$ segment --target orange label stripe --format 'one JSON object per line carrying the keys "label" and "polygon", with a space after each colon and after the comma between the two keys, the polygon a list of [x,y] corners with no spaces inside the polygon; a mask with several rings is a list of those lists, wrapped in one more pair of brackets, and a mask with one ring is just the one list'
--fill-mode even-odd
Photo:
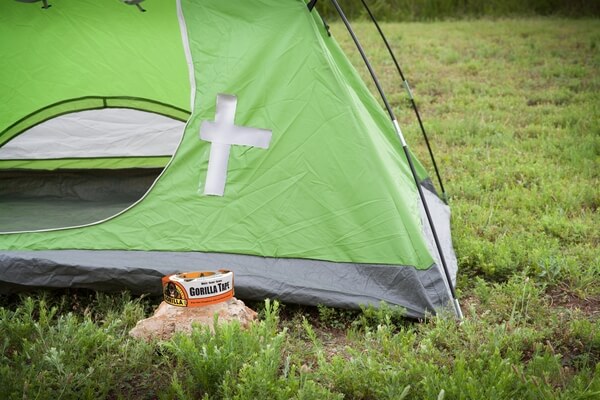
{"label": "orange label stripe", "polygon": [[188,299],[188,306],[194,306],[198,305],[198,306],[202,305],[202,306],[215,304],[226,300],[233,297],[233,289],[225,293],[215,296],[207,298],[199,299]]}

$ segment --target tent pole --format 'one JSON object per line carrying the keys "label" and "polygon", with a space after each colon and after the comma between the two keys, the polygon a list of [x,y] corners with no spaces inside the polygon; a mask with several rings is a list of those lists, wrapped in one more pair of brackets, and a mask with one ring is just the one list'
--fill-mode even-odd
{"label": "tent pole", "polygon": [[400,140],[418,191],[428,222],[430,226],[446,279],[447,285],[452,298],[456,316],[461,321],[463,316],[455,291],[453,287],[451,278],[442,249],[425,196],[422,189],[409,149],[393,111],[366,54],[365,53],[349,22],[340,6],[336,0],[331,0],[353,40],[363,60],[384,103],[388,113],[391,119],[396,132]]}
{"label": "tent pole", "polygon": [[416,116],[425,142],[438,180],[442,194],[442,198],[447,205],[448,201],[448,197],[443,184],[440,172],[431,147],[429,139],[424,126],[417,106],[408,82],[404,75],[392,49],[387,39],[375,17],[372,13],[365,0],[361,0],[361,1],[375,26],[377,29],[394,63],[409,97],[411,104]]}

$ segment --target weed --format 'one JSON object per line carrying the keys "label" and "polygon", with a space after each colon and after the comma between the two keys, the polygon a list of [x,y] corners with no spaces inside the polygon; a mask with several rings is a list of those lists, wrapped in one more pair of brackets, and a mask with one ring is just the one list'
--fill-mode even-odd
{"label": "weed", "polygon": [[[32,397],[55,398],[89,398],[106,397],[115,390],[122,394],[152,392],[156,391],[162,375],[157,369],[163,362],[154,358],[152,347],[143,343],[131,342],[126,335],[126,325],[120,318],[98,323],[94,322],[88,315],[83,317],[70,313],[58,314],[58,306],[48,306],[45,295],[38,299],[27,297],[22,299],[22,306],[13,311],[0,307],[0,331],[3,332],[0,377],[4,395],[8,398],[27,398]],[[139,381],[133,378],[147,373],[154,376],[153,380]],[[127,302],[125,308],[140,307],[134,303]]]}
{"label": "weed", "polygon": [[354,321],[358,313],[354,310],[350,310],[338,309],[321,305],[317,305],[318,315],[318,319],[320,323],[324,326],[328,328],[336,329],[340,330],[345,329]]}

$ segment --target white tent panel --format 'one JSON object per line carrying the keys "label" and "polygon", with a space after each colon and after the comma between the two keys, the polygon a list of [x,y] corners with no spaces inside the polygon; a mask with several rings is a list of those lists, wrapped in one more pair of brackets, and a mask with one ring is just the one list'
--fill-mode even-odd
{"label": "white tent panel", "polygon": [[19,135],[0,148],[0,159],[10,160],[27,159],[92,158],[99,157],[129,157],[168,156],[174,154],[183,134],[185,123],[168,117],[148,112],[130,109],[110,108],[108,109],[81,111],[60,116],[37,125]]}

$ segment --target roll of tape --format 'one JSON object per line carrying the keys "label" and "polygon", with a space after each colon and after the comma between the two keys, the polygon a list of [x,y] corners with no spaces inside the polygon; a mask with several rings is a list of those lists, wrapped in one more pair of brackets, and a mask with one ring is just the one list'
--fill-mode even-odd
{"label": "roll of tape", "polygon": [[226,270],[219,270],[215,272],[209,271],[183,273],[166,276],[162,278],[163,292],[165,302],[171,305],[183,307],[194,307],[203,306],[220,303],[233,297],[234,293],[233,280],[233,272]]}

